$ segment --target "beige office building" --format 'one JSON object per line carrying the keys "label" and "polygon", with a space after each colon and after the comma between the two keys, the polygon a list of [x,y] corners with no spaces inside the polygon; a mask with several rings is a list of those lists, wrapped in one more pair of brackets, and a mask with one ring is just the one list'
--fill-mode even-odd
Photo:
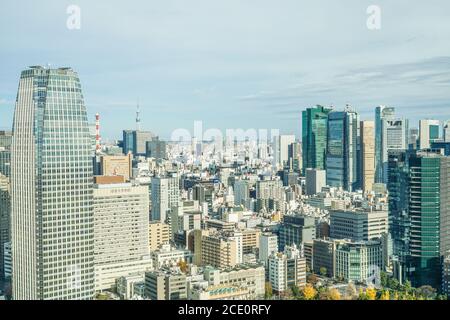
{"label": "beige office building", "polygon": [[265,271],[264,267],[258,264],[253,265],[249,264],[243,264],[234,267],[221,270],[217,268],[210,267],[206,267],[204,271],[204,276],[211,286],[228,286],[232,285],[241,288],[248,289],[248,299],[254,299],[263,298],[265,291]]}
{"label": "beige office building", "polygon": [[101,174],[105,176],[123,176],[127,182],[129,181],[132,174],[132,154],[130,153],[124,156],[119,155],[109,156],[101,156]]}
{"label": "beige office building", "polygon": [[119,184],[96,184],[94,188],[94,253],[95,287],[96,291],[106,290],[114,287],[117,278],[138,272],[143,272],[151,269],[152,265],[149,255],[149,197],[148,186],[134,186],[128,182]]}
{"label": "beige office building", "polygon": [[362,187],[363,191],[371,191],[375,180],[375,125],[374,121],[361,121],[360,127],[361,133],[360,132],[361,138],[361,171]]}
{"label": "beige office building", "polygon": [[183,300],[187,299],[187,286],[186,275],[181,273],[174,272],[168,271],[153,271],[145,273],[145,293],[146,297],[152,300]]}
{"label": "beige office building", "polygon": [[149,245],[150,251],[155,251],[159,249],[161,245],[168,243],[170,240],[170,226],[167,224],[157,221],[151,221],[149,225]]}
{"label": "beige office building", "polygon": [[261,230],[257,229],[245,229],[241,231],[242,235],[242,240],[243,254],[245,254],[252,253],[257,247],[259,250],[260,242],[260,238]]}
{"label": "beige office building", "polygon": [[221,269],[235,266],[237,263],[237,256],[238,244],[236,240],[225,237],[219,234],[203,235],[201,241],[201,265],[212,266]]}

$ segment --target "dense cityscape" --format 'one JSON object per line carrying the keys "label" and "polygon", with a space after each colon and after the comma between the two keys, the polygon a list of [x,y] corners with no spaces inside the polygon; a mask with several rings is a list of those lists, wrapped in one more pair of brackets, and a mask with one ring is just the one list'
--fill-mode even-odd
{"label": "dense cityscape", "polygon": [[12,131],[0,131],[0,267],[1,299],[30,300],[417,300],[446,300],[450,290],[450,120],[422,118],[417,127],[410,125],[409,119],[397,116],[395,106],[374,106],[371,119],[363,119],[354,106],[298,106],[298,122],[302,137],[261,130],[227,130],[226,135],[217,130],[191,133],[174,129],[171,139],[163,139],[142,120],[140,106],[136,105],[134,128],[113,128],[123,135],[120,141],[102,137],[101,113],[89,119],[79,75],[73,69],[31,66],[20,73]]}

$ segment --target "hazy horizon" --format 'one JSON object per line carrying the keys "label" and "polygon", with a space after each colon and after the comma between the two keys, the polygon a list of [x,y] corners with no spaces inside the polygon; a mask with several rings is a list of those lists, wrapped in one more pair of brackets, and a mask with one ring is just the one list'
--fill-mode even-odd
{"label": "hazy horizon", "polygon": [[[202,120],[204,128],[254,128],[279,129],[284,134],[294,134],[300,139],[301,111],[316,104],[332,105],[341,110],[348,102],[361,114],[361,119],[373,119],[376,105],[396,106],[398,116],[409,118],[414,128],[420,118],[450,119],[450,23],[447,16],[450,5],[449,1],[439,0],[413,4],[409,1],[380,1],[347,0],[345,6],[334,1],[302,1],[236,0],[217,2],[203,0],[183,1],[179,0],[122,2],[118,1],[20,1],[5,0],[1,5],[0,34],[3,41],[0,59],[0,128],[11,128],[20,71],[32,65],[70,66],[79,74],[90,122],[94,122],[94,114],[100,112],[103,138],[120,139],[122,129],[134,129],[136,106],[139,100],[142,128],[166,138],[177,128],[185,128],[192,131],[194,120]],[[381,30],[367,29],[367,6],[377,4],[381,10]],[[73,31],[67,28],[67,7],[75,3],[81,10],[81,28]]]}

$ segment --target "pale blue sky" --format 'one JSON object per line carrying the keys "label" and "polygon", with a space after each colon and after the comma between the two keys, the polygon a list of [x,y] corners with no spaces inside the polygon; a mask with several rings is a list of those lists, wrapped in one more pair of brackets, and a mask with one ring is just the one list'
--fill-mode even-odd
{"label": "pale blue sky", "polygon": [[[372,119],[374,106],[385,104],[396,107],[400,115],[407,116],[415,123],[420,118],[435,117],[444,121],[450,118],[450,2],[446,0],[412,1],[400,0],[327,0],[189,0],[129,1],[95,0],[1,0],[0,8],[0,128],[10,128],[20,71],[30,65],[71,66],[79,73],[90,118],[97,112],[101,113],[104,137],[119,138],[122,129],[134,128],[136,101],[140,99],[143,127],[167,138],[175,128],[192,129],[194,120],[203,120],[205,128],[277,128],[282,132],[300,134],[300,113],[304,108],[315,104],[334,105],[340,109],[348,102],[361,113],[363,119]],[[381,31],[371,31],[366,28],[367,7],[374,3],[382,9]],[[81,7],[81,30],[68,30],[66,9],[71,3]]]}

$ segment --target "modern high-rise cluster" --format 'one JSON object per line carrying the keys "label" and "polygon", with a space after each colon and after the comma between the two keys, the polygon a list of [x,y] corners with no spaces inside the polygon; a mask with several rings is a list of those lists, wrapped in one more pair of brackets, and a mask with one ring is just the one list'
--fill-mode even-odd
{"label": "modern high-rise cluster", "polygon": [[14,299],[43,299],[236,300],[301,298],[310,299],[355,299],[375,288],[383,297],[403,286],[416,288],[415,294],[433,298],[442,297],[450,292],[450,121],[422,119],[415,128],[392,107],[375,107],[374,119],[362,119],[356,109],[348,105],[341,110],[317,105],[301,111],[302,136],[280,135],[269,141],[253,141],[248,138],[205,141],[194,137],[191,141],[167,141],[144,129],[139,108],[136,114],[136,128],[118,130],[122,140],[109,140],[101,136],[100,115],[89,119],[77,73],[70,68],[53,69],[35,66],[21,72],[12,132],[0,131],[0,283],[5,296]]}

